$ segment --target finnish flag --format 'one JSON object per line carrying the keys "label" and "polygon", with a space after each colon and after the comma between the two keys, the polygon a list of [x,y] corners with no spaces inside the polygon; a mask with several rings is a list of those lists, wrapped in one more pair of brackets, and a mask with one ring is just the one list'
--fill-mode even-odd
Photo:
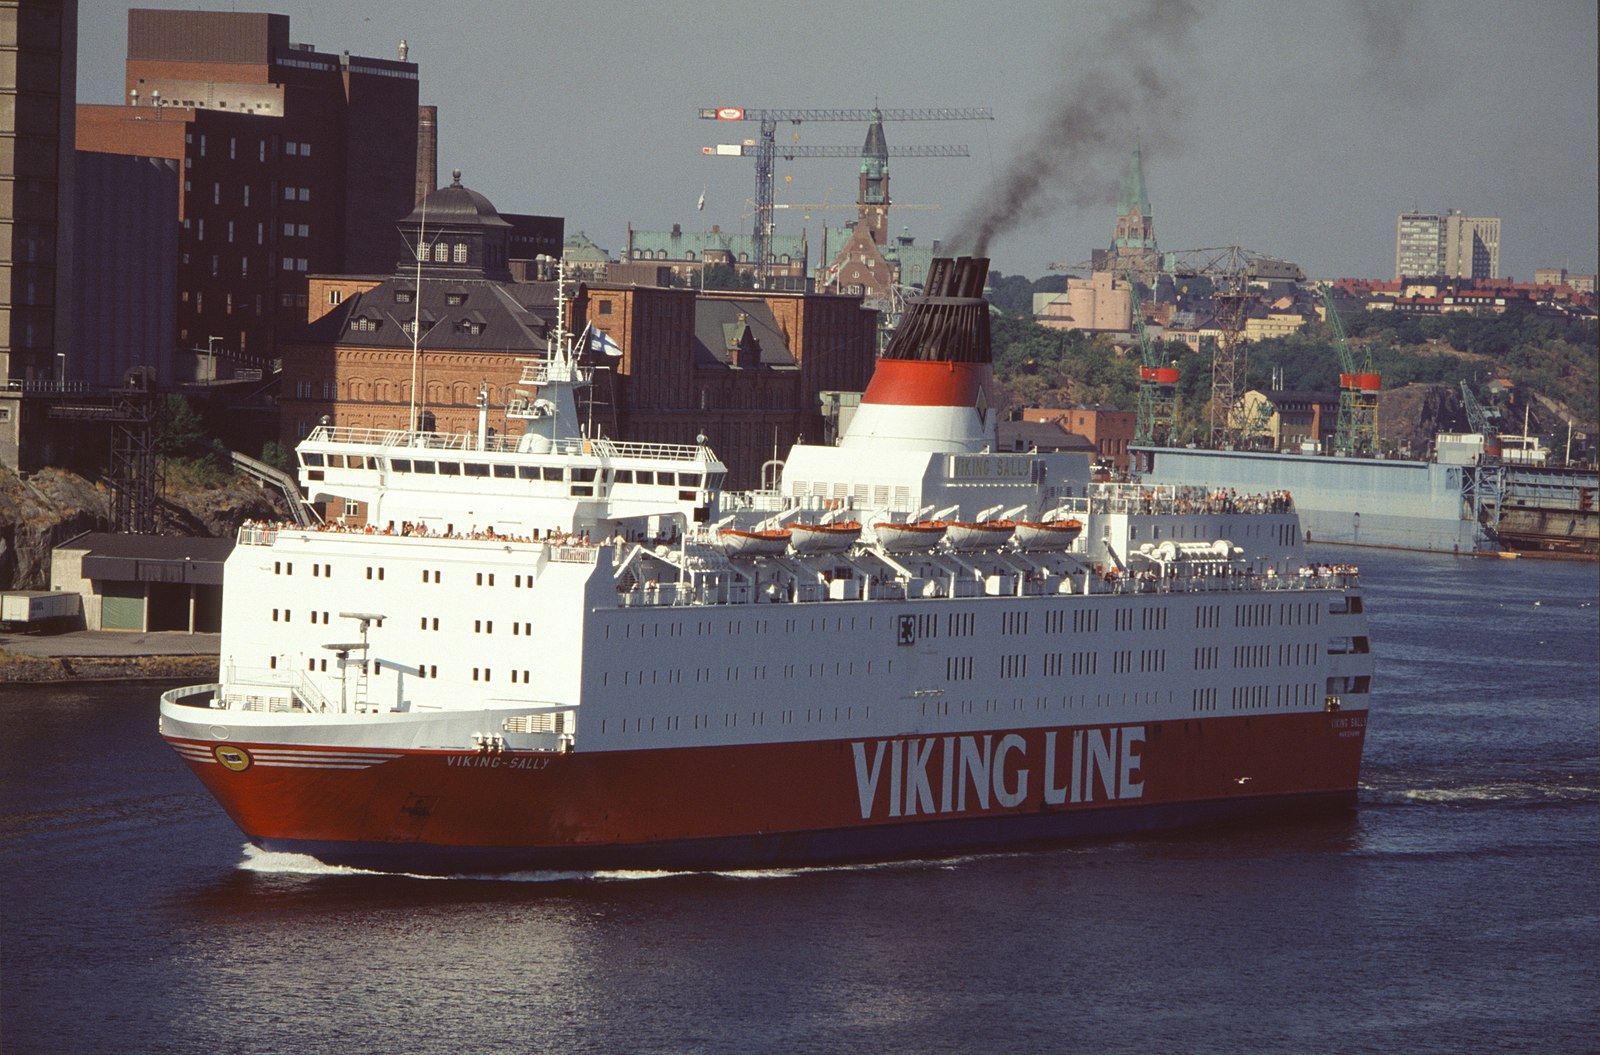
{"label": "finnish flag", "polygon": [[593,353],[602,353],[607,356],[614,357],[621,357],[623,352],[620,346],[604,331],[596,327],[591,327],[589,342],[589,351]]}

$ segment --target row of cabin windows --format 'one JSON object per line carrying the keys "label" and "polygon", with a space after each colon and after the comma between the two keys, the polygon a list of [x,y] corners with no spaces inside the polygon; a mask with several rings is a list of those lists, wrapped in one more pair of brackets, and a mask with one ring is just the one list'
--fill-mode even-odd
{"label": "row of cabin windows", "polygon": [[[659,729],[672,732],[680,728],[682,715],[661,715],[618,719],[601,719],[599,729],[601,735],[654,732]],[[854,721],[854,704],[841,706],[806,708],[803,720],[799,709],[788,709],[777,711],[777,724],[791,725]],[[765,711],[755,710],[748,712],[724,712],[722,728],[738,728],[743,724],[750,727],[765,726],[767,716]],[[714,727],[713,715],[703,713],[691,715],[693,729],[710,729]],[[870,706],[862,705],[862,721],[870,719]]]}
{"label": "row of cabin windows", "polygon": [[[319,612],[312,610],[309,615],[311,624],[327,624],[329,620],[329,612]],[[292,622],[292,609],[285,608],[281,610],[281,622]],[[280,622],[280,609],[274,608],[272,612],[272,622]]]}
{"label": "row of cabin windows", "polygon": [[[819,662],[804,664],[804,674],[800,670],[801,664],[786,664],[781,670],[781,677],[790,680],[797,678],[840,677],[893,673],[894,660],[857,662],[853,661]],[[685,669],[648,668],[635,671],[620,671],[620,684],[626,687],[686,684]],[[743,680],[762,681],[768,679],[769,671],[767,665],[758,665],[747,668],[736,666],[724,667],[723,681],[736,682]],[[707,684],[715,681],[714,668],[708,667],[688,668],[696,684]],[[612,672],[602,672],[602,684],[607,686]]]}
{"label": "row of cabin windows", "polygon": [[[943,621],[934,613],[917,613],[910,628],[917,640],[976,635],[976,612],[946,613]],[[1149,606],[1137,609],[1125,608],[1113,610],[1114,629],[1118,632],[1167,630],[1169,609]],[[690,629],[699,637],[716,632],[710,620],[687,624],[681,622],[622,625],[623,638],[670,637],[686,636]],[[798,619],[785,619],[784,633],[809,628],[810,632],[873,630],[875,620],[867,616],[859,626],[857,617],[835,617],[832,627],[825,616],[812,618],[808,628],[797,628]],[[1321,606],[1315,602],[1279,604],[1278,621],[1283,625],[1319,624]],[[1001,633],[1007,636],[1026,636],[1030,630],[1029,612],[1002,612]],[[1099,610],[1072,609],[1071,633],[1097,633],[1100,627]],[[1238,605],[1235,618],[1250,625],[1271,625],[1270,605]],[[1055,609],[1044,612],[1044,633],[1051,634],[1068,633],[1067,609]],[[1221,605],[1204,605],[1196,610],[1196,625],[1203,628],[1218,627],[1221,622]],[[729,620],[726,625],[728,635],[743,634],[743,622]],[[756,620],[755,632],[764,634],[769,628],[769,620]],[[613,627],[607,626],[606,635],[610,638]]]}
{"label": "row of cabin windows", "polygon": [[[483,463],[394,458],[389,460],[389,469],[394,472],[431,475],[533,480],[562,483],[595,483],[600,474],[596,468]],[[700,472],[676,472],[661,470],[615,469],[609,475],[611,485],[632,484],[696,489],[702,486],[704,474]],[[307,467],[373,470],[380,469],[382,460],[376,456],[331,454],[310,451],[301,453],[302,464]]]}
{"label": "row of cabin windows", "polygon": [[[274,575],[293,575],[293,561],[274,561]],[[314,563],[311,565],[313,577],[331,578],[332,573],[331,565]]]}
{"label": "row of cabin windows", "polygon": [[[691,629],[695,636],[715,635],[716,620],[698,620],[691,624],[683,622],[626,623],[619,627],[608,625],[604,633],[609,639],[615,629],[621,629],[621,638],[686,637]],[[813,617],[808,620],[788,618],[783,621],[782,632],[786,634],[803,633],[872,631],[876,626],[876,617],[852,616]],[[727,620],[725,632],[731,636],[743,635],[745,624],[743,620]],[[754,633],[764,634],[772,630],[772,619],[754,619],[752,628]],[[918,615],[919,620],[937,620],[937,615]],[[803,628],[799,624],[803,621],[809,624]]]}

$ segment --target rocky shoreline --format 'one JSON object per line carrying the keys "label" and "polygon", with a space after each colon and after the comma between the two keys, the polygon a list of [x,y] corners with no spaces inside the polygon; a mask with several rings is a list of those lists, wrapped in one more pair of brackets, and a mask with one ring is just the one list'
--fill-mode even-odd
{"label": "rocky shoreline", "polygon": [[21,655],[0,651],[0,690],[9,685],[98,681],[141,680],[189,680],[203,682],[215,680],[218,668],[218,658],[212,655],[104,656],[43,656]]}

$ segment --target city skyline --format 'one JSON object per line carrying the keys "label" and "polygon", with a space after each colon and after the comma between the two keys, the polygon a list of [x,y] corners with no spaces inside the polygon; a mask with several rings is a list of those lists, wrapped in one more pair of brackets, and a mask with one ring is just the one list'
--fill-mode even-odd
{"label": "city skyline", "polygon": [[[1414,5],[1403,10],[1359,0],[1304,11],[1248,1],[1207,6],[1159,0],[1114,13],[1092,5],[1019,2],[988,10],[980,22],[961,4],[919,7],[916,25],[901,33],[902,6],[889,3],[774,5],[713,0],[685,10],[604,5],[586,12],[540,2],[506,12],[471,3],[445,9],[404,0],[381,9],[293,0],[242,7],[290,15],[292,38],[323,50],[390,58],[403,37],[420,69],[422,103],[438,105],[440,181],[453,169],[502,209],[560,215],[615,256],[632,227],[749,230],[754,188],[754,159],[704,157],[700,148],[755,136],[755,123],[699,121],[701,107],[990,107],[993,122],[889,122],[890,145],[967,144],[970,158],[891,161],[895,201],[942,208],[890,211],[890,230],[963,250],[986,238],[996,270],[1039,277],[1050,262],[1079,262],[1110,243],[1121,176],[1134,146],[1142,147],[1157,236],[1164,250],[1235,243],[1297,261],[1312,275],[1381,277],[1392,272],[1396,215],[1450,209],[1502,218],[1501,273],[1529,282],[1537,266],[1594,272],[1599,231],[1594,5],[1552,0],[1521,9],[1487,3]],[[128,5],[80,10],[79,103],[111,103],[121,98]],[[782,160],[775,167],[777,205],[855,202],[858,165],[849,160]],[[809,236],[812,266],[820,266],[823,222],[835,247],[854,211],[778,209],[777,234]],[[864,125],[814,122],[779,126],[778,144],[860,145]]]}

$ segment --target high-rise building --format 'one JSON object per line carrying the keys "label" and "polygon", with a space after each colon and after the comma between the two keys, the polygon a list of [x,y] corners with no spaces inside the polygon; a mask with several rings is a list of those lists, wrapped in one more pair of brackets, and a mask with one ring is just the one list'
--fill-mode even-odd
{"label": "high-rise building", "polygon": [[289,17],[275,14],[131,9],[124,100],[120,105],[84,105],[77,108],[77,146],[82,150],[176,160],[182,167],[177,279],[176,339],[179,347],[209,354],[198,359],[258,365],[274,355],[279,334],[305,322],[308,273],[380,273],[391,267],[401,248],[396,223],[410,213],[418,197],[418,67],[412,62],[322,52],[290,39]]}
{"label": "high-rise building", "polygon": [[0,0],[0,382],[47,382],[60,378],[61,364],[56,355],[69,347],[72,220],[77,3],[73,0]]}
{"label": "high-rise building", "polygon": [[44,412],[23,397],[31,392],[42,392],[60,381],[72,341],[73,219],[74,173],[73,125],[76,72],[77,0],[0,0],[0,464],[18,465],[25,417],[40,418]]}
{"label": "high-rise building", "polygon": [[1444,214],[1402,213],[1397,219],[1395,277],[1499,278],[1500,218],[1468,217],[1453,209]]}

